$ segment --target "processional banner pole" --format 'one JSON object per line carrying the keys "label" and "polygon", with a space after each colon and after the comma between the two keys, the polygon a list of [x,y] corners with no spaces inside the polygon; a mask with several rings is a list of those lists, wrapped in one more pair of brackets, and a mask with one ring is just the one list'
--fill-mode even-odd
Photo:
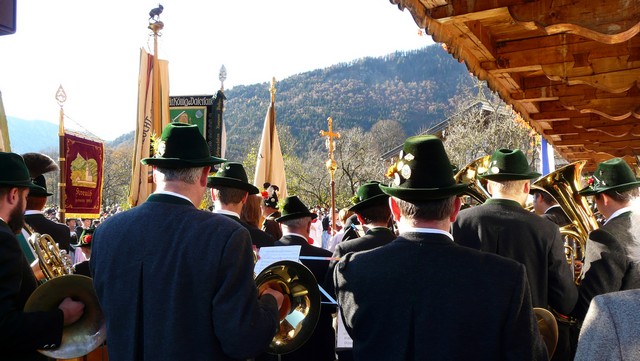
{"label": "processional banner pole", "polygon": [[327,137],[327,147],[329,151],[329,160],[325,163],[326,167],[330,174],[331,200],[331,217],[332,221],[331,228],[331,234],[332,236],[336,234],[336,222],[335,199],[335,172],[337,169],[337,164],[334,158],[333,151],[334,153],[334,138],[340,138],[340,133],[334,133],[332,125],[333,121],[331,117],[327,118],[328,124],[328,131],[321,130],[319,134],[323,137]]}
{"label": "processional banner pole", "polygon": [[64,153],[64,141],[65,137],[64,120],[64,111],[63,106],[67,98],[66,94],[61,84],[56,93],[56,99],[60,107],[59,116],[59,156],[58,160],[59,164],[59,215],[59,220],[61,223],[65,223],[65,215],[66,211],[65,206],[66,199],[65,195],[66,189],[66,159]]}

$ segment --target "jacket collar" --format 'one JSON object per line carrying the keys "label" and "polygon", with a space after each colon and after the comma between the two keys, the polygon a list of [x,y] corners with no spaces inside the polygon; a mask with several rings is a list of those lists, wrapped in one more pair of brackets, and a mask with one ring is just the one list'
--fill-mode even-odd
{"label": "jacket collar", "polygon": [[493,204],[506,206],[515,207],[522,209],[523,207],[516,201],[508,199],[500,198],[490,198],[483,204]]}
{"label": "jacket collar", "polygon": [[161,193],[152,193],[147,199],[147,201],[152,202],[166,203],[180,205],[189,205],[195,207],[188,199],[177,196],[173,194]]}

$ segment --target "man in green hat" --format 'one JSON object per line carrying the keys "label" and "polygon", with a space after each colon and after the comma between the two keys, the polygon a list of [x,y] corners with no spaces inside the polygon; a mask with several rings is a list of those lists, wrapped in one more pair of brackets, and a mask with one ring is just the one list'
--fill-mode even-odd
{"label": "man in green hat", "polygon": [[284,296],[271,288],[259,295],[253,277],[254,258],[249,232],[237,222],[221,215],[198,209],[206,191],[207,177],[212,167],[225,161],[210,155],[206,141],[196,126],[183,123],[170,123],[164,129],[153,157],[143,159],[141,163],[152,166],[156,189],[143,204],[110,217],[97,228],[94,234],[90,267],[96,292],[106,318],[109,359],[118,360],[219,360],[252,358],[269,345],[279,325],[278,310]]}
{"label": "man in green hat", "polygon": [[272,246],[276,240],[273,237],[260,229],[241,220],[240,215],[249,195],[259,194],[258,188],[248,182],[248,178],[245,170],[242,164],[234,162],[226,162],[221,165],[215,175],[208,177],[207,187],[211,188],[211,196],[215,206],[214,213],[222,214],[230,218],[239,223],[249,231],[252,243],[258,249],[264,246]]}
{"label": "man in green hat", "polygon": [[491,197],[482,205],[462,210],[452,227],[452,232],[455,242],[461,245],[507,257],[519,262],[525,266],[530,287],[533,307],[547,308],[549,306],[558,312],[565,315],[571,312],[577,298],[577,292],[573,279],[572,271],[566,260],[563,241],[557,225],[523,208],[528,196],[532,179],[538,178],[541,174],[530,171],[528,162],[523,152],[517,149],[513,150],[502,148],[493,153],[487,171],[478,177],[487,180],[487,187]]}
{"label": "man in green hat", "polygon": [[35,351],[39,349],[51,350],[59,347],[62,341],[63,326],[72,324],[83,315],[84,304],[66,297],[54,311],[26,313],[22,311],[28,298],[37,287],[37,283],[31,268],[15,236],[22,229],[27,199],[30,190],[39,191],[45,190],[33,183],[23,159],[19,154],[0,152],[0,214],[0,349],[4,360],[47,360],[45,356]]}
{"label": "man in green hat", "polygon": [[358,201],[348,209],[355,213],[359,224],[364,226],[366,232],[363,236],[338,243],[333,253],[334,260],[330,261],[329,266],[329,270],[325,281],[326,289],[330,294],[334,295],[333,275],[333,271],[337,262],[335,259],[339,259],[346,254],[350,252],[354,252],[363,251],[376,248],[387,244],[396,238],[395,234],[389,227],[389,223],[391,219],[391,213],[388,203],[389,196],[384,193],[379,186],[381,182],[375,181],[369,181],[359,187],[356,193]]}
{"label": "man in green hat", "polygon": [[468,186],[464,184],[456,184],[449,159],[439,138],[432,136],[417,136],[406,139],[398,160],[386,174],[393,179],[393,185],[380,187],[384,193],[390,196],[389,203],[392,214],[397,223],[400,236],[388,245],[363,252],[349,253],[340,260],[334,271],[334,283],[345,326],[353,340],[353,352],[355,360],[547,360],[547,353],[538,329],[532,307],[524,266],[512,260],[460,246],[455,244],[449,230],[459,211],[461,204],[459,196]]}
{"label": "man in green hat", "polygon": [[578,300],[572,314],[579,320],[583,320],[589,307],[592,298],[598,295],[617,291],[640,288],[640,269],[639,265],[640,245],[640,234],[631,233],[632,226],[640,224],[640,212],[632,206],[632,202],[638,198],[640,183],[627,163],[622,158],[614,158],[598,164],[596,170],[589,179],[588,186],[578,192],[581,196],[592,196],[598,210],[606,219],[603,225],[598,229],[591,232],[587,241],[583,277],[580,283]]}
{"label": "man in green hat", "polygon": [[[317,257],[321,259],[302,259],[302,263],[312,272],[316,280],[322,282],[327,271],[329,259],[332,253],[327,250],[309,244],[309,234],[312,220],[318,216],[314,213],[310,212],[308,207],[298,197],[294,195],[284,198],[280,217],[275,219],[282,227],[283,236],[275,242],[275,246],[301,246],[300,256]],[[332,324],[332,315],[336,309],[334,305],[322,303],[318,322],[309,340],[298,349],[290,353],[282,355],[265,355],[257,360],[284,361],[295,361],[299,360],[312,361],[326,361],[335,359],[335,334]]]}

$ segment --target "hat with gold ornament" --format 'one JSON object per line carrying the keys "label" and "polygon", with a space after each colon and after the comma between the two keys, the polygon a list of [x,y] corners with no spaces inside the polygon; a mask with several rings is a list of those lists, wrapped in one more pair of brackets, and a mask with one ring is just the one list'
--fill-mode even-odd
{"label": "hat with gold ornament", "polygon": [[478,178],[495,181],[525,180],[538,178],[541,174],[530,170],[528,160],[522,151],[518,149],[511,149],[503,148],[497,150],[492,154],[487,171],[484,173],[478,175]]}
{"label": "hat with gold ornament", "polygon": [[468,184],[463,183],[459,184],[455,182],[452,166],[440,139],[431,135],[421,135],[407,138],[404,143],[397,162],[389,168],[386,175],[394,180],[390,186],[383,185],[379,186],[384,193],[390,196],[409,201],[431,200],[447,198],[451,196],[459,195],[468,189]]}
{"label": "hat with gold ornament", "polygon": [[354,205],[349,208],[349,211],[356,212],[360,210],[374,205],[383,204],[387,204],[389,196],[383,192],[380,188],[380,182],[376,181],[369,181],[359,187],[356,193],[357,201]]}
{"label": "hat with gold ornament", "polygon": [[219,158],[210,155],[207,143],[205,139],[200,132],[198,126],[184,123],[169,123],[164,129],[160,138],[155,145],[155,153],[153,157],[145,158],[141,159],[142,164],[168,168],[190,168],[210,166],[222,163],[226,160]]}

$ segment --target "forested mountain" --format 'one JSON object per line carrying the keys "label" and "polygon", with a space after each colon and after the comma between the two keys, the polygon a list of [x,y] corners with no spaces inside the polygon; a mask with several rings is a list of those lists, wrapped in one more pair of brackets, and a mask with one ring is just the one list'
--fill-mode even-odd
{"label": "forested mountain", "polygon": [[[396,120],[402,124],[406,134],[414,134],[420,129],[424,129],[444,119],[449,99],[456,94],[462,82],[472,82],[466,67],[455,60],[437,44],[416,51],[398,52],[379,58],[366,58],[292,76],[276,82],[276,109],[278,129],[287,128],[295,140],[297,151],[301,152],[321,146],[324,142],[319,136],[319,131],[327,128],[327,117],[333,117],[335,131],[358,127],[367,130],[379,120]],[[269,82],[258,84],[233,87],[225,92],[226,98],[224,116],[227,132],[227,151],[226,158],[241,161],[252,147],[258,148],[265,115],[270,101]]]}
{"label": "forested mountain", "polygon": [[[411,135],[444,119],[450,100],[458,91],[463,82],[472,83],[471,78],[464,64],[459,63],[438,45],[432,45],[419,50],[393,53],[380,58],[365,58],[299,74],[276,81],[276,109],[278,130],[291,136],[283,139],[295,142],[291,147],[299,154],[322,146],[325,142],[319,135],[319,130],[326,130],[328,116],[334,119],[334,129],[339,132],[350,128],[359,127],[366,131],[379,120],[394,120],[402,124],[405,133]],[[225,91],[226,98],[224,116],[227,132],[227,160],[242,161],[252,148],[258,149],[265,116],[270,101],[269,82],[259,84],[235,86]],[[12,146],[16,152],[45,150],[57,147],[57,125],[42,121],[29,121],[8,117]],[[133,141],[133,133],[127,133],[108,143],[112,147]],[[28,143],[38,138],[38,144]]]}

